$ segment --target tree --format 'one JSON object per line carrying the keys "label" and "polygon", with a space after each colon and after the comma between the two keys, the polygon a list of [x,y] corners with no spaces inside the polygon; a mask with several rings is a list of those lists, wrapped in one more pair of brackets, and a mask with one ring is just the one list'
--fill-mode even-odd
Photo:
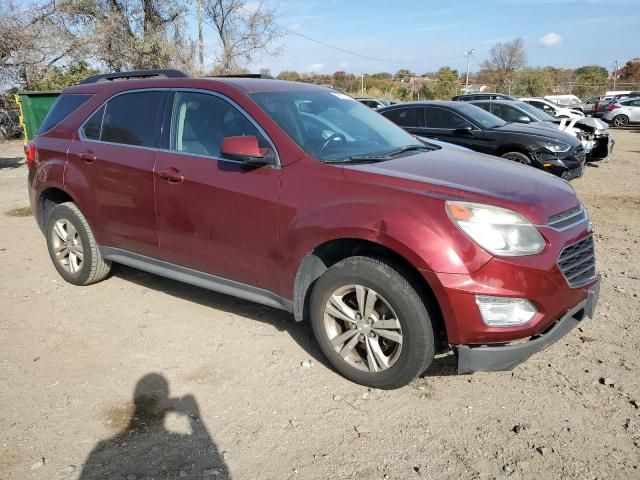
{"label": "tree", "polygon": [[483,68],[490,74],[492,81],[496,86],[496,90],[503,91],[510,88],[516,72],[526,66],[526,53],[524,47],[524,41],[519,37],[509,42],[499,43],[490,48],[489,57],[483,64]]}
{"label": "tree", "polygon": [[629,61],[620,69],[619,74],[619,80],[629,82],[640,82],[640,62],[637,58],[633,61]]}
{"label": "tree", "polygon": [[419,96],[420,100],[427,100],[434,99],[435,95],[434,91],[430,88],[428,84],[424,83],[422,83],[418,91]]}
{"label": "tree", "polygon": [[193,70],[195,47],[194,42],[185,38],[183,31],[186,9],[180,0],[60,0],[60,9],[67,14],[66,22],[75,26],[78,35],[90,51],[91,55],[112,71],[120,71],[132,69],[147,69],[176,67]]}
{"label": "tree", "polygon": [[406,80],[412,76],[414,76],[414,75],[410,70],[406,69],[401,69],[396,72],[396,73],[394,77],[396,80]]}
{"label": "tree", "polygon": [[394,77],[391,73],[385,72],[378,72],[380,73],[376,73],[369,75],[370,78],[380,80],[390,80]]}
{"label": "tree", "polygon": [[301,77],[299,73],[296,71],[282,71],[278,74],[277,78],[281,80],[298,81],[299,81]]}
{"label": "tree", "polygon": [[261,1],[255,5],[250,6],[242,0],[203,0],[205,13],[209,24],[213,27],[217,34],[220,45],[220,53],[217,58],[216,70],[222,73],[230,73],[264,54],[277,54],[279,49],[275,45],[276,40],[284,35],[284,31],[275,23],[275,10],[266,8]]}
{"label": "tree", "polygon": [[436,74],[436,82],[433,93],[435,98],[440,99],[449,99],[458,93],[458,72],[448,67],[441,67]]}
{"label": "tree", "polygon": [[90,67],[86,61],[80,60],[71,63],[65,66],[54,66],[42,76],[32,81],[28,88],[35,90],[58,90],[77,83],[90,76],[98,74],[99,70]]}
{"label": "tree", "polygon": [[605,90],[608,82],[608,70],[604,67],[596,65],[590,65],[577,68],[574,72],[577,85],[574,91],[575,94],[580,97],[590,96],[598,94],[600,91]]}
{"label": "tree", "polygon": [[530,97],[543,96],[548,94],[552,91],[553,85],[553,75],[547,70],[539,68],[528,68],[519,73],[514,83],[513,94]]}
{"label": "tree", "polygon": [[0,0],[0,49],[0,82],[10,85],[19,85],[24,88],[31,88],[32,81],[44,75],[55,65],[67,61],[84,52],[83,43],[64,20],[62,12],[54,0],[47,0],[31,4],[27,7],[18,7],[9,0]]}

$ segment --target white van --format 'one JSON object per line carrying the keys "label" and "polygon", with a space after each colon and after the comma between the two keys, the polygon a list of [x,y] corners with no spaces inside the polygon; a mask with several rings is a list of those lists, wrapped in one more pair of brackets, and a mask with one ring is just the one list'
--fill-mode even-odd
{"label": "white van", "polygon": [[543,98],[547,100],[555,103],[562,106],[572,107],[573,106],[582,103],[581,99],[574,95],[550,95]]}

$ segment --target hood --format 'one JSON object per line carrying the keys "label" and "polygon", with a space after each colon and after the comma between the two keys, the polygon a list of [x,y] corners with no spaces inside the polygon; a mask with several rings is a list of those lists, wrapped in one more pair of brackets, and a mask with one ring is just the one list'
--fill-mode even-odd
{"label": "hood", "polygon": [[345,176],[351,180],[369,183],[378,183],[382,187],[392,187],[412,190],[444,200],[453,199],[471,201],[499,206],[515,210],[523,214],[531,221],[538,224],[545,224],[551,216],[577,206],[579,202],[572,187],[565,181],[548,173],[504,159],[475,152],[446,148],[414,154],[376,163],[346,165],[342,168]]}
{"label": "hood", "polygon": [[590,117],[585,117],[577,121],[577,125],[582,125],[590,127],[597,131],[600,130],[606,130],[609,128],[608,124],[596,118]]}
{"label": "hood", "polygon": [[574,147],[579,146],[580,142],[574,137],[555,128],[549,128],[549,126],[542,125],[539,123],[524,124],[514,123],[510,123],[500,127],[496,127],[491,130],[498,132],[523,134],[532,135],[543,138],[547,140],[555,140],[570,144]]}

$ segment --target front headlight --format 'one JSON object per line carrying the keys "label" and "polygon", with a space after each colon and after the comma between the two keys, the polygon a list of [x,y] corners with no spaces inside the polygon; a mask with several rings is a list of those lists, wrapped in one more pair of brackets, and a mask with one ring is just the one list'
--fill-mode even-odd
{"label": "front headlight", "polygon": [[543,148],[552,153],[563,153],[567,152],[571,149],[571,145],[561,142],[545,142],[541,144]]}
{"label": "front headlight", "polygon": [[452,221],[476,243],[491,253],[498,256],[521,256],[537,254],[545,248],[545,241],[535,226],[525,218],[516,212],[502,208],[488,205],[465,202],[445,201],[448,214]]}

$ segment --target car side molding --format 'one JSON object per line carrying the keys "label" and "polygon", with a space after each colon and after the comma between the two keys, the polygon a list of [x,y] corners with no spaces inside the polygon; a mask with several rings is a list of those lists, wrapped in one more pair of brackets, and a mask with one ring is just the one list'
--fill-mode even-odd
{"label": "car side molding", "polygon": [[110,247],[100,247],[100,251],[103,258],[109,260],[168,278],[203,288],[286,311],[293,312],[293,302],[277,295],[270,291],[206,273],[121,249]]}

